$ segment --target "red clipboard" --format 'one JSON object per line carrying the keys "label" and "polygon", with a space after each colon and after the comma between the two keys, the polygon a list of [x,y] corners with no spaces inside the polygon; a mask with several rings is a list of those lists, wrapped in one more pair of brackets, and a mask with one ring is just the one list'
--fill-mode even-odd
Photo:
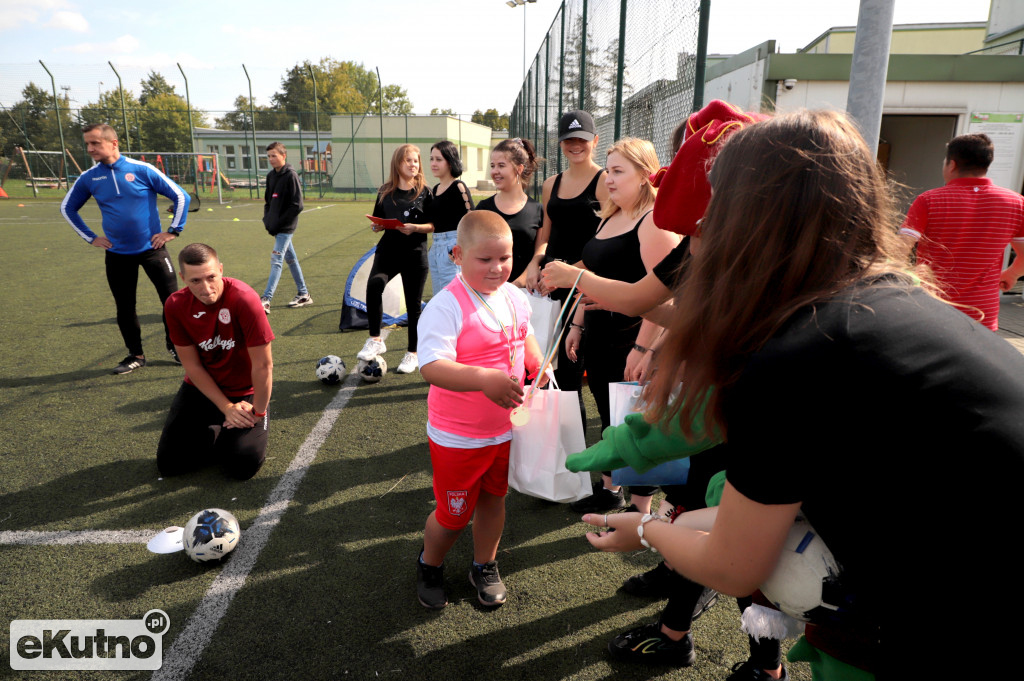
{"label": "red clipboard", "polygon": [[397,229],[405,225],[400,220],[380,218],[367,214],[366,217],[373,223],[385,229]]}

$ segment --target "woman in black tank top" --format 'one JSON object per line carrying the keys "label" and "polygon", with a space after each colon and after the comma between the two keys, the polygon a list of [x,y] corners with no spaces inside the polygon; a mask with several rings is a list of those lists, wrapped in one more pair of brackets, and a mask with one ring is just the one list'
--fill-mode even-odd
{"label": "woman in black tank top", "polygon": [[[650,215],[656,193],[649,180],[649,175],[658,169],[658,161],[651,142],[625,137],[610,148],[607,159],[609,200],[605,204],[601,214],[604,219],[594,237],[583,247],[582,258],[585,268],[599,276],[633,283],[641,280],[663,259],[680,240],[678,235],[658,229]],[[600,411],[602,430],[610,425],[608,384],[614,382],[642,379],[642,367],[647,351],[661,330],[657,325],[639,318],[602,310],[578,310],[565,339],[567,355],[572,361],[579,358],[578,349],[583,346],[582,360],[588,376],[588,384]],[[610,472],[602,472],[602,483],[595,484],[595,498],[620,493],[611,483]],[[643,512],[649,512],[651,489],[634,488],[632,502]],[[588,510],[591,497],[576,503],[572,508]]]}

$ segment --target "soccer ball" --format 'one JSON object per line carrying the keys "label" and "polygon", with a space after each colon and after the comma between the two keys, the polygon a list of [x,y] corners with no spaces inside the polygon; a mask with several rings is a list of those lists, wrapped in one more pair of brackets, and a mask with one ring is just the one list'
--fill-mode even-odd
{"label": "soccer ball", "polygon": [[340,383],[344,378],[347,372],[347,368],[344,362],[340,357],[333,355],[329,355],[321,358],[317,361],[315,371],[317,379],[321,382],[327,385],[332,385]]}
{"label": "soccer ball", "polygon": [[197,562],[214,561],[222,559],[236,547],[240,538],[240,527],[235,517],[228,511],[216,508],[211,508],[199,512],[188,521],[183,531],[183,543],[185,551],[190,558]]}
{"label": "soccer ball", "polygon": [[841,582],[841,568],[822,539],[804,517],[798,516],[785,541],[779,561],[773,573],[759,588],[765,597],[783,612],[798,620],[809,622],[818,622],[831,619],[841,614],[848,604]]}
{"label": "soccer ball", "polygon": [[386,361],[382,356],[378,355],[373,360],[367,361],[360,360],[357,366],[357,371],[364,382],[375,383],[380,381],[387,371]]}

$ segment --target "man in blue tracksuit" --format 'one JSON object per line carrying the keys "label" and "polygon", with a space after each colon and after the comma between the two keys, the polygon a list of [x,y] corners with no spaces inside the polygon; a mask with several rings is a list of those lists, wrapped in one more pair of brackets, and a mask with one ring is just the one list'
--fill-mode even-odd
{"label": "man in blue tracksuit", "polygon": [[[154,285],[162,303],[177,289],[174,268],[164,244],[176,237],[185,226],[190,198],[185,191],[152,165],[124,157],[119,153],[117,133],[110,125],[98,124],[83,128],[85,145],[96,165],[82,173],[61,204],[62,215],[86,242],[105,250],[106,277],[116,305],[117,322],[129,354],[114,370],[114,374],[126,374],[146,365],[142,346],[140,325],[136,312],[136,291],[140,264]],[[88,228],[77,212],[92,195],[101,210],[103,236],[98,236]],[[168,231],[162,231],[161,218],[155,201],[158,193],[173,201],[174,213]],[[164,321],[165,343],[173,359],[178,361]]]}

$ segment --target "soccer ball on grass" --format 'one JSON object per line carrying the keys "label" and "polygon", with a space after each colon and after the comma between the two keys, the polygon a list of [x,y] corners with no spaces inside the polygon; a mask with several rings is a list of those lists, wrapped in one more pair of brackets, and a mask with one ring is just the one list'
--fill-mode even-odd
{"label": "soccer ball on grass", "polygon": [[217,561],[225,557],[237,546],[240,537],[240,527],[235,517],[228,511],[217,508],[211,508],[199,512],[190,519],[184,528],[183,537],[184,550],[191,559],[197,562]]}
{"label": "soccer ball on grass", "polygon": [[360,360],[357,366],[357,372],[364,382],[375,383],[380,381],[387,371],[386,361],[382,356],[378,355],[372,360],[368,361]]}
{"label": "soccer ball on grass", "polygon": [[319,381],[327,385],[334,385],[340,383],[344,378],[347,372],[347,368],[344,362],[340,357],[333,355],[328,355],[318,360],[315,369],[316,376]]}

